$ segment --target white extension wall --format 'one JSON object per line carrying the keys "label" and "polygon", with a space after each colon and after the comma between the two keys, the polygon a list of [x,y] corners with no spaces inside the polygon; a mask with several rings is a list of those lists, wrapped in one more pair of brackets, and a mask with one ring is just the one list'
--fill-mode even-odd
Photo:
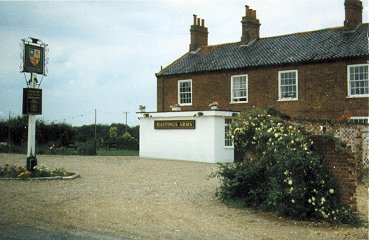
{"label": "white extension wall", "polygon": [[[234,149],[231,147],[225,147],[225,118],[231,118],[233,112],[219,111],[202,111],[203,116],[195,116],[199,111],[189,111],[187,112],[166,112],[144,113],[137,113],[140,120],[140,157],[147,158],[182,160],[213,163],[218,162],[234,162]],[[196,120],[196,129],[154,129],[154,121],[159,120]]]}

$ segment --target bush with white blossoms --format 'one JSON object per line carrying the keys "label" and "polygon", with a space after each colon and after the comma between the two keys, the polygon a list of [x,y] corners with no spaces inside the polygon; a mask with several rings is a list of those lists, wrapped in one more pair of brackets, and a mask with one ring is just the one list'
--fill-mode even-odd
{"label": "bush with white blossoms", "polygon": [[222,200],[237,199],[242,199],[247,206],[276,212],[281,215],[299,219],[320,219],[338,223],[352,223],[358,219],[348,207],[344,206],[340,201],[339,194],[334,182],[322,164],[320,159],[311,149],[313,142],[307,139],[296,127],[287,124],[277,117],[269,115],[267,111],[256,109],[246,112],[232,122],[229,132],[236,148],[245,159],[237,163],[225,164],[220,164],[220,170],[213,175],[220,178],[222,183],[216,193]]}

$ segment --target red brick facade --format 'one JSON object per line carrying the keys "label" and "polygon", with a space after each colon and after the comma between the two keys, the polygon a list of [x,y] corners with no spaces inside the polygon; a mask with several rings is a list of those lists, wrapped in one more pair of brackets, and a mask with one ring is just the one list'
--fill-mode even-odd
{"label": "red brick facade", "polygon": [[[355,64],[365,64],[368,60],[362,59],[339,60],[330,62],[310,63],[291,65],[249,69],[190,74],[186,75],[163,76],[159,76],[157,80],[157,109],[159,112],[164,111],[171,111],[170,106],[178,103],[178,80],[192,79],[192,105],[182,107],[182,111],[191,110],[207,110],[210,102],[217,101],[219,104],[219,110],[225,110],[240,111],[249,109],[255,106],[263,108],[269,107],[273,107],[285,113],[295,117],[303,117],[309,119],[329,119],[334,120],[339,118],[343,115],[358,116],[369,116],[369,97],[355,98],[348,98],[347,75],[347,66]],[[298,70],[298,101],[278,101],[278,72],[286,70]],[[231,104],[231,75],[248,74],[248,103],[243,103]]]}

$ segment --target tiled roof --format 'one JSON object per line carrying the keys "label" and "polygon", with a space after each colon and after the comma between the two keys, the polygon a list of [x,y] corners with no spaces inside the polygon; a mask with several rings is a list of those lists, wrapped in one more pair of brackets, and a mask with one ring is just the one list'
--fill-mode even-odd
{"label": "tiled roof", "polygon": [[251,68],[256,67],[319,61],[357,57],[362,57],[369,56],[368,49],[368,32],[369,24],[363,24],[354,32],[346,32],[343,27],[326,29],[316,31],[299,33],[274,37],[262,38],[256,40],[247,46],[243,45],[239,42],[204,47],[194,52],[189,52],[159,72],[157,76],[163,76],[204,72],[226,70]]}

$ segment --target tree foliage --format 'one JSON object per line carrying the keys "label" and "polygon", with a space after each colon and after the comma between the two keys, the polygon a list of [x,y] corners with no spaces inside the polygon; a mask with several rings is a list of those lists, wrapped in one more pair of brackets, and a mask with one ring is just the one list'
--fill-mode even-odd
{"label": "tree foliage", "polygon": [[[86,146],[92,145],[90,143],[95,140],[95,125],[72,126],[72,125],[66,123],[52,122],[51,123],[41,120],[36,120],[36,140],[37,144],[41,144],[60,147],[66,147],[73,143],[80,143],[77,145],[83,145],[84,142]],[[0,121],[0,142],[9,142],[13,145],[18,146],[25,146],[27,142],[28,116],[18,116],[12,118],[9,120],[4,120]],[[127,149],[138,149],[139,126],[130,127],[119,123],[114,123],[110,125],[106,125],[100,124],[96,125],[96,132],[97,144],[106,142],[110,142],[111,138],[109,131],[111,129],[115,129],[116,136],[115,141],[118,141],[121,137],[123,140],[123,134],[127,131],[130,135],[129,140],[125,139],[121,145],[123,147],[127,146]],[[91,152],[87,151],[83,150],[83,152]]]}

